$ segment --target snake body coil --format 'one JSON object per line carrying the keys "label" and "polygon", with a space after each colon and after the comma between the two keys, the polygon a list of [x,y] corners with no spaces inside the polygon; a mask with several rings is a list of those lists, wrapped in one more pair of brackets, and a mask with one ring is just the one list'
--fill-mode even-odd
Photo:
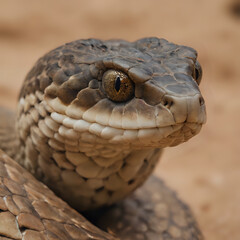
{"label": "snake body coil", "polygon": [[[0,131],[0,147],[38,179],[42,181],[60,197],[77,210],[83,211],[111,205],[126,197],[144,182],[152,172],[159,158],[162,147],[174,146],[186,141],[198,133],[205,122],[205,104],[198,87],[201,79],[201,67],[197,60],[197,52],[191,48],[170,43],[163,39],[153,38],[145,38],[132,43],[118,40],[102,41],[94,39],[80,40],[66,44],[50,52],[38,60],[25,79],[19,98],[16,125],[13,116],[5,111],[1,111]],[[128,200],[111,213],[110,218],[108,214],[98,220],[103,225],[115,233],[119,232],[122,239],[201,239],[201,236],[188,210],[160,180],[152,179],[144,189],[136,192],[132,199]],[[37,229],[26,220],[16,225],[18,239],[35,239],[23,237],[30,231],[37,231],[39,239],[114,239],[110,235],[101,232],[72,210],[58,198],[56,206],[50,199],[57,198],[39,183],[42,194],[46,191],[46,198],[33,198],[31,188],[28,184],[35,181],[27,175],[22,181],[25,194],[29,199],[21,202],[28,201],[28,212],[32,218],[38,218],[42,227]],[[8,166],[23,174],[24,170],[4,156],[0,162],[7,173],[2,176],[0,166],[0,176],[8,181],[14,181],[8,170]],[[0,224],[2,214],[7,213],[19,220],[21,211],[13,213],[6,203],[6,197],[0,194]],[[7,231],[3,231],[0,226],[0,236],[14,237]],[[55,229],[48,230],[50,218],[54,222]],[[115,226],[110,225],[114,216],[120,223]],[[2,178],[2,187],[8,187]],[[58,232],[62,227],[63,235]],[[20,208],[12,196],[12,200]],[[1,201],[5,203],[1,209]],[[35,206],[39,200],[41,205]],[[138,201],[137,195],[141,196]]]}

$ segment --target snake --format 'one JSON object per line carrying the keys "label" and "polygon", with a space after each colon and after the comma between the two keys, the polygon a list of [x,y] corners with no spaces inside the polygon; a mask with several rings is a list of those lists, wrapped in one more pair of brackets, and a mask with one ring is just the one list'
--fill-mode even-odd
{"label": "snake", "polygon": [[175,44],[157,37],[149,37],[130,42],[118,39],[114,40],[82,39],[67,43],[47,53],[37,61],[24,80],[19,96],[16,113],[0,107],[0,173],[0,239],[49,240],[61,239],[65,240],[80,239],[111,240],[115,239],[150,240],[193,240],[204,238],[190,209],[162,180],[155,176],[150,176],[158,162],[163,149],[181,144],[199,133],[206,120],[206,110],[205,103],[199,88],[202,76],[202,68],[197,59],[197,52],[193,48]]}

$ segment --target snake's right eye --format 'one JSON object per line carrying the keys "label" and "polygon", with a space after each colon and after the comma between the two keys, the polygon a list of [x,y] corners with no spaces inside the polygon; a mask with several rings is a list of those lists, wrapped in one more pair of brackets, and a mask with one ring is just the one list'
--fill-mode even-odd
{"label": "snake's right eye", "polygon": [[200,84],[202,76],[202,69],[200,64],[197,60],[194,67],[193,77],[196,81],[198,85]]}
{"label": "snake's right eye", "polygon": [[104,73],[102,80],[103,87],[109,99],[113,101],[119,102],[123,102],[128,100],[132,98],[134,94],[134,84],[132,80],[124,73],[120,71],[114,70],[109,70]]}

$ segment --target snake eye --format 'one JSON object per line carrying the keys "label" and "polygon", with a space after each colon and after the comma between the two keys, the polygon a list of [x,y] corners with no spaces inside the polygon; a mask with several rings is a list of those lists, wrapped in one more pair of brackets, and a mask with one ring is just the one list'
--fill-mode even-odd
{"label": "snake eye", "polygon": [[130,80],[128,76],[124,73],[120,71],[114,70],[109,70],[104,73],[102,80],[103,86],[103,87],[108,97],[109,98],[113,101],[120,102],[126,101],[133,97],[134,91],[134,84],[132,80]]}
{"label": "snake eye", "polygon": [[198,85],[200,84],[202,76],[202,69],[200,64],[197,60],[194,67],[193,76],[193,77],[196,81]]}

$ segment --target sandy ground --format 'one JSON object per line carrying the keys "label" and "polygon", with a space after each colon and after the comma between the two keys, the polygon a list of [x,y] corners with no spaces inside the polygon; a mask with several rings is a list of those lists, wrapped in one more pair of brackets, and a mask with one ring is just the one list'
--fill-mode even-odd
{"label": "sandy ground", "polygon": [[191,46],[198,50],[199,58],[204,70],[204,77],[201,85],[201,89],[207,103],[208,121],[199,135],[189,142],[177,147],[167,149],[155,174],[162,176],[172,188],[176,189],[181,197],[191,206],[207,240],[240,240],[240,145],[239,141],[240,129],[240,29],[239,6],[232,11],[233,0],[183,0],[179,1],[165,0],[93,0],[89,1],[77,0],[66,1],[62,0],[43,0],[39,1],[25,0],[20,1],[10,0],[0,0],[0,105],[14,109],[19,89],[26,73],[37,59],[47,51],[66,42],[81,38],[97,37],[102,39],[115,38],[123,38],[129,40],[135,40],[142,37],[151,36],[163,37],[173,42]]}

